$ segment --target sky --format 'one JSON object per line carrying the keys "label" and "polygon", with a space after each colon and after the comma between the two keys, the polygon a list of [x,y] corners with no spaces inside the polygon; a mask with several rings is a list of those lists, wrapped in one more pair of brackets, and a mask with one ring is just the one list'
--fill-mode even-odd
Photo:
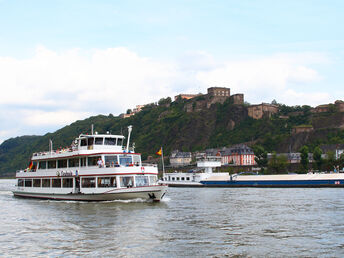
{"label": "sky", "polygon": [[0,0],[0,143],[9,138],[24,135],[42,135],[56,130],[77,120],[100,114],[116,116],[137,105],[157,102],[160,98],[173,97],[181,93],[206,93],[208,87],[229,87],[232,94],[243,93],[247,102],[254,104],[274,101],[289,105],[317,105],[331,103],[339,99],[344,100],[343,74],[344,56],[344,1],[294,0],[283,1],[221,0],[204,1],[200,0],[169,1],[99,0],[95,1],[79,0],[22,1],[16,0]]}

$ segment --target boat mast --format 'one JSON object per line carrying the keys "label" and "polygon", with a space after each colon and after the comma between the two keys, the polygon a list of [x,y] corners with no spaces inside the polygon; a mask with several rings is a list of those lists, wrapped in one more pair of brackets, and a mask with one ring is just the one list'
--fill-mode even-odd
{"label": "boat mast", "polygon": [[126,149],[126,152],[129,152],[129,145],[132,128],[132,125],[129,125],[128,128],[128,137]]}

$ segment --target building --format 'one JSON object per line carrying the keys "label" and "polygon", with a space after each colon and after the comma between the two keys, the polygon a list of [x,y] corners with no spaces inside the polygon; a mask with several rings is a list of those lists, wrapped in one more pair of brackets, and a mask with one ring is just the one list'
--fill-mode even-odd
{"label": "building", "polygon": [[172,167],[177,167],[190,165],[192,160],[192,156],[191,152],[180,152],[177,150],[176,150],[172,152],[170,158],[170,163]]}
{"label": "building", "polygon": [[255,159],[254,161],[255,156],[253,150],[249,147],[248,146],[243,144],[239,144],[231,147],[226,147],[215,149],[207,149],[206,152],[207,156],[221,156],[221,165],[247,166],[254,165],[256,164]]}
{"label": "building", "polygon": [[244,94],[235,94],[231,96],[230,97],[231,101],[232,99],[232,104],[239,105],[245,104],[244,103]]}
{"label": "building", "polygon": [[296,134],[305,132],[309,132],[313,131],[313,126],[311,125],[299,125],[301,126],[296,126],[292,128],[292,134]]}
{"label": "building", "polygon": [[174,97],[175,101],[179,98],[184,99],[191,99],[198,96],[203,95],[200,93],[198,94],[180,94]]}
{"label": "building", "polygon": [[248,106],[248,116],[249,116],[255,119],[260,119],[264,117],[262,116],[266,116],[271,117],[271,115],[277,113],[278,111],[278,106],[273,104],[263,103],[261,104]]}
{"label": "building", "polygon": [[323,104],[325,105],[320,105],[311,110],[312,113],[318,113],[329,112],[329,104]]}
{"label": "building", "polygon": [[340,100],[336,100],[335,102],[335,106],[336,106],[338,112],[344,112],[344,101]]}
{"label": "building", "polygon": [[207,89],[208,93],[209,96],[222,97],[229,97],[230,95],[230,88],[222,87],[211,87]]}

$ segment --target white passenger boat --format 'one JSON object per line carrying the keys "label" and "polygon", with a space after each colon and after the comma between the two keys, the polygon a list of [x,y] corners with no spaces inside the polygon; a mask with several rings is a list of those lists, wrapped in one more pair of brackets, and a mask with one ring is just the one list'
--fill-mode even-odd
{"label": "white passenger boat", "polygon": [[166,193],[167,186],[158,182],[157,178],[158,172],[157,164],[143,164],[141,160],[141,155],[134,152],[134,145],[129,149],[130,135],[132,127],[129,126],[128,138],[126,148],[123,144],[125,137],[121,135],[101,134],[94,134],[88,135],[82,134],[73,142],[72,147],[55,151],[52,150],[52,144],[50,144],[50,151],[37,153],[33,154],[29,168],[16,173],[17,182],[15,190],[13,192],[14,196],[45,199],[87,201],[99,201],[137,199],[160,201]]}
{"label": "white passenger boat", "polygon": [[223,173],[214,173],[212,168],[221,167],[221,157],[217,156],[210,156],[206,157],[203,157],[197,160],[197,165],[198,169],[195,169],[190,172],[182,173],[184,172],[179,172],[165,173],[161,181],[169,186],[174,187],[201,187],[205,185],[200,182],[207,179],[210,177],[223,176]]}

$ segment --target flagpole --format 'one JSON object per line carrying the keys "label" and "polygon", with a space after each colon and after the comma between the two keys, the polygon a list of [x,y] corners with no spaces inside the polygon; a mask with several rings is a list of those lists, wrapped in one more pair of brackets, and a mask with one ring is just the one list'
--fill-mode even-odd
{"label": "flagpole", "polygon": [[162,160],[163,173],[162,177],[164,178],[165,173],[164,164],[163,151],[162,145],[161,147],[161,152],[162,156],[161,154]]}

